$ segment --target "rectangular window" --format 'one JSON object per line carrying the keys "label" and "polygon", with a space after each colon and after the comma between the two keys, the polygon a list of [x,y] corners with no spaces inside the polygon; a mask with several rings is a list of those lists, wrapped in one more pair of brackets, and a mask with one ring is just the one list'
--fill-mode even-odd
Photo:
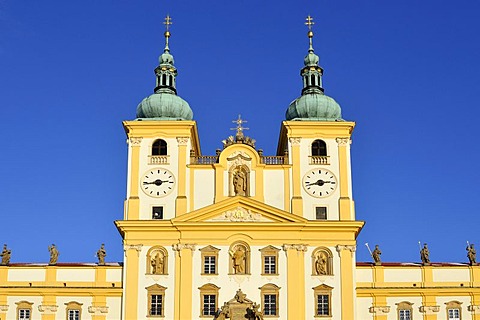
{"label": "rectangular window", "polygon": [[163,207],[161,206],[157,206],[152,208],[152,219],[163,219]]}
{"label": "rectangular window", "polygon": [[399,320],[411,320],[411,310],[399,310]]}
{"label": "rectangular window", "polygon": [[30,314],[30,309],[19,309],[18,314],[18,320],[29,320],[31,319]]}
{"label": "rectangular window", "polygon": [[329,314],[330,307],[329,304],[329,295],[317,295],[317,315],[324,316],[328,316]]}
{"label": "rectangular window", "polygon": [[269,315],[277,315],[277,296],[274,294],[265,294],[264,297],[264,315],[268,316]]}
{"label": "rectangular window", "polygon": [[151,296],[151,298],[150,315],[155,316],[162,316],[163,304],[163,295],[155,295],[155,294]]}
{"label": "rectangular window", "polygon": [[203,309],[202,314],[205,316],[211,316],[215,315],[216,311],[216,295],[212,294],[207,294],[203,296]]}
{"label": "rectangular window", "polygon": [[453,309],[448,309],[448,320],[460,320],[460,310],[455,308],[451,308]]}
{"label": "rectangular window", "polygon": [[80,320],[80,310],[68,310],[68,320]]}
{"label": "rectangular window", "polygon": [[264,273],[267,274],[276,274],[276,261],[275,256],[264,256]]}
{"label": "rectangular window", "polygon": [[216,257],[214,256],[204,256],[204,274],[216,274]]}
{"label": "rectangular window", "polygon": [[316,207],[316,220],[327,220],[327,208],[325,207]]}

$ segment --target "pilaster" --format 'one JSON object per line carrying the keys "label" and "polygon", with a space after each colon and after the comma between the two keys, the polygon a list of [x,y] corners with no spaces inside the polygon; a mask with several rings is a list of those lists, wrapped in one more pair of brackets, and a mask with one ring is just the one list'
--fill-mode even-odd
{"label": "pilaster", "polygon": [[293,191],[292,200],[292,213],[303,217],[303,202],[301,194],[301,167],[300,169],[301,161],[300,147],[301,137],[290,137],[289,139],[291,147],[292,167],[292,187]]}
{"label": "pilaster", "polygon": [[178,169],[179,167],[178,174],[178,192],[176,200],[176,215],[178,216],[183,214],[187,212],[186,182],[187,158],[187,145],[190,137],[177,137],[178,149]]}
{"label": "pilaster", "polygon": [[55,296],[44,296],[43,299],[42,304],[38,306],[38,310],[41,315],[41,319],[44,320],[55,320],[58,307],[56,304],[56,300]]}
{"label": "pilaster", "polygon": [[195,244],[178,243],[173,245],[172,244],[172,249],[178,253],[175,256],[175,285],[174,320],[192,319],[192,312],[191,308],[192,302],[193,266],[193,253],[196,247]]}
{"label": "pilaster", "polygon": [[353,201],[350,194],[350,181],[349,148],[351,141],[349,137],[343,137],[339,138],[335,138],[338,145],[339,167],[339,181],[340,191],[339,208],[339,212],[340,220],[354,220]]}
{"label": "pilaster", "polygon": [[340,267],[341,275],[340,279],[341,283],[341,299],[342,303],[341,308],[342,320],[348,320],[355,319],[355,286],[353,273],[355,267],[353,263],[353,257],[356,247],[352,245],[337,245],[336,248],[340,258]]}
{"label": "pilaster", "polygon": [[286,252],[287,260],[287,319],[305,319],[305,278],[304,255],[308,248],[306,244],[284,244],[282,249]]}
{"label": "pilaster", "polygon": [[[138,319],[138,297],[139,273],[140,275],[139,266],[139,258],[143,245],[141,244],[124,244],[125,262],[124,271],[126,275],[125,277],[124,292],[124,303],[123,307],[124,311],[125,319]],[[101,315],[103,309],[96,304],[101,301],[96,301],[96,303],[92,305],[93,312],[96,316]]]}
{"label": "pilaster", "polygon": [[139,184],[139,171],[140,151],[140,147],[142,139],[141,137],[131,137],[128,141],[130,148],[130,193],[128,198],[126,201],[126,205],[125,220],[139,220],[139,198],[138,194]]}

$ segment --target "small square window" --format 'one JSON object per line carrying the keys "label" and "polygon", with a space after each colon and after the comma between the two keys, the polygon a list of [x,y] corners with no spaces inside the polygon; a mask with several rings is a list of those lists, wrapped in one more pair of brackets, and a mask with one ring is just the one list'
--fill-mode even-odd
{"label": "small square window", "polygon": [[276,256],[264,256],[264,274],[276,274]]}
{"label": "small square window", "polygon": [[204,256],[204,274],[216,274],[216,256]]}
{"label": "small square window", "polygon": [[163,207],[161,206],[157,206],[152,208],[152,219],[163,219]]}
{"label": "small square window", "polygon": [[316,207],[316,220],[327,220],[327,208],[325,207]]}
{"label": "small square window", "polygon": [[324,295],[321,294],[317,295],[317,315],[320,316],[329,316],[330,314],[330,308],[329,299],[329,295]]}
{"label": "small square window", "polygon": [[214,316],[216,312],[216,295],[214,294],[206,294],[204,295],[203,296],[203,308],[202,315],[207,316]]}

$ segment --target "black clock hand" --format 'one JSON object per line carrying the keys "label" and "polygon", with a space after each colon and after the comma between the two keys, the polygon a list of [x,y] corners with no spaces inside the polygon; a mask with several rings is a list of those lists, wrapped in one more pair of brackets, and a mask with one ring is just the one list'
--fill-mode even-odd
{"label": "black clock hand", "polygon": [[165,180],[165,181],[158,179],[152,182],[143,182],[144,185],[150,184],[154,184],[158,186],[162,185],[162,183],[167,183],[171,181]]}
{"label": "black clock hand", "polygon": [[327,183],[333,183],[333,181],[324,181],[320,179],[315,182],[311,182],[313,183],[306,184],[306,186],[310,186],[315,185],[321,186]]}

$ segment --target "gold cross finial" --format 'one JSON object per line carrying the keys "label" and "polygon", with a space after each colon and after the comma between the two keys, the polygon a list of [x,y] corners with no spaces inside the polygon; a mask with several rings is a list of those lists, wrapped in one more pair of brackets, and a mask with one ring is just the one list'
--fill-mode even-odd
{"label": "gold cross finial", "polygon": [[313,19],[309,14],[306,19],[305,26],[306,24],[310,32],[312,30],[312,26],[316,23],[313,20]]}
{"label": "gold cross finial", "polygon": [[164,24],[166,28],[166,32],[170,31],[169,30],[170,25],[172,25],[171,18],[167,13],[167,15],[165,19],[164,18],[165,22],[162,23]]}
{"label": "gold cross finial", "polygon": [[245,123],[248,121],[241,119],[241,115],[239,113],[238,118],[238,119],[232,121],[232,122],[237,124],[236,128],[231,128],[231,130],[235,130],[237,131],[236,135],[237,139],[238,137],[242,137],[243,139],[243,130],[249,130],[249,128],[244,127],[241,125]]}

